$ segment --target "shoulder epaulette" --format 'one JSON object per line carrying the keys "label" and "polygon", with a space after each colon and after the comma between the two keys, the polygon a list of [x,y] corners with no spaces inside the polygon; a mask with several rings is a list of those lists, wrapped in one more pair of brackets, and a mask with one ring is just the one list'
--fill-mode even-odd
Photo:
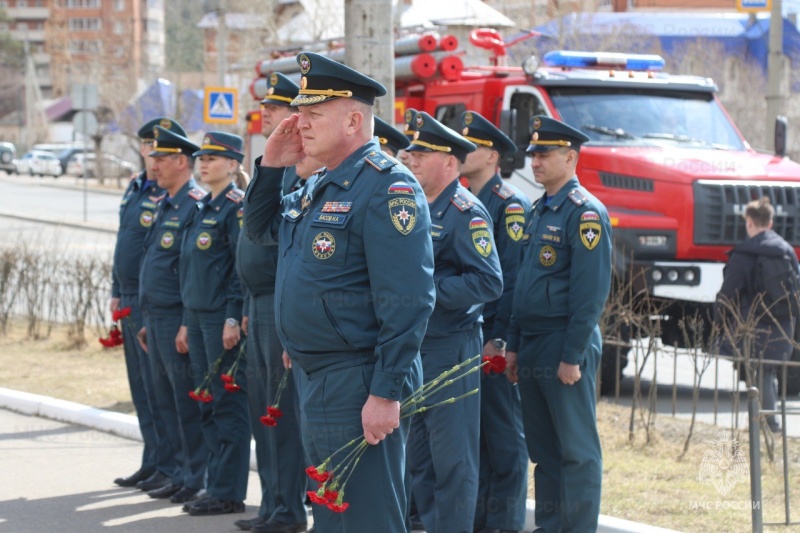
{"label": "shoulder epaulette", "polygon": [[241,190],[234,188],[229,191],[226,195],[226,199],[227,198],[237,204],[241,203],[243,202],[244,194]]}
{"label": "shoulder epaulette", "polygon": [[576,206],[581,206],[588,202],[588,200],[579,189],[573,189],[568,193],[568,197]]}
{"label": "shoulder epaulette", "polygon": [[503,183],[498,183],[500,184],[495,185],[492,190],[496,194],[504,200],[505,200],[514,196],[514,191]]}
{"label": "shoulder epaulette", "polygon": [[365,161],[379,171],[384,171],[389,169],[398,164],[397,160],[382,151],[372,151],[365,157]]}
{"label": "shoulder epaulette", "polygon": [[457,192],[456,192],[451,199],[451,203],[456,206],[459,210],[463,212],[468,210],[472,208],[475,204],[470,200],[462,196]]}
{"label": "shoulder epaulette", "polygon": [[197,188],[192,188],[188,193],[189,196],[193,199],[197,201],[199,201],[203,199],[207,194],[204,190]]}

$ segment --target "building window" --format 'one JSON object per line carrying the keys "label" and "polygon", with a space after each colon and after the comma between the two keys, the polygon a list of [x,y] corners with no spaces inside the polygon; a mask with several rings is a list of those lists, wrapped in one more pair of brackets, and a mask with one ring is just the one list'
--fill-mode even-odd
{"label": "building window", "polygon": [[97,18],[70,18],[69,21],[69,29],[75,31],[100,31],[102,28],[102,23],[101,19]]}
{"label": "building window", "polygon": [[66,8],[100,8],[100,0],[66,0]]}
{"label": "building window", "polygon": [[123,11],[125,8],[125,0],[115,0],[114,6],[116,11]]}
{"label": "building window", "polygon": [[96,54],[101,52],[102,47],[100,42],[95,40],[69,40],[69,52],[77,54]]}
{"label": "building window", "polygon": [[27,7],[27,0],[17,0],[16,5],[16,7]]}
{"label": "building window", "polygon": [[116,35],[120,35],[122,34],[124,30],[124,26],[122,22],[120,21],[114,21],[113,26],[113,33]]}
{"label": "building window", "polygon": [[28,30],[28,24],[25,22],[17,22],[16,27],[18,31],[24,31]]}

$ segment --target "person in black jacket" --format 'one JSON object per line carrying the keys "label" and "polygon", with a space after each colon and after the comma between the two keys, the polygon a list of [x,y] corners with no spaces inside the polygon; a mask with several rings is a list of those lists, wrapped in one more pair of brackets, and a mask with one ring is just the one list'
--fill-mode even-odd
{"label": "person in black jacket", "polygon": [[[715,314],[718,321],[727,320],[728,325],[727,332],[731,342],[736,334],[736,329],[725,315],[737,308],[742,321],[747,323],[747,316],[755,317],[758,321],[751,357],[777,361],[786,361],[791,356],[796,316],[766,310],[766,296],[763,294],[756,298],[759,291],[755,288],[763,285],[757,278],[759,274],[757,266],[760,257],[779,257],[790,261],[794,272],[798,273],[798,258],[792,246],[772,229],[775,210],[767,197],[747,203],[744,215],[748,239],[734,247],[729,253],[729,259],[723,271],[723,284],[716,298]],[[762,392],[762,409],[774,411],[777,396],[776,373],[780,366],[773,364],[764,364],[757,383]],[[767,415],[767,423],[773,432],[781,431],[775,415]],[[765,307],[751,311],[752,304],[763,302]],[[787,301],[796,301],[797,294],[787,294]]]}

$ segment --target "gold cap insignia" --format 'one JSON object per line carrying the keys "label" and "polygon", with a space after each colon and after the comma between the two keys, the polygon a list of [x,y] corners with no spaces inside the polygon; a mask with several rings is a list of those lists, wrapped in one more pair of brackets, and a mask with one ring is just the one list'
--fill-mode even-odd
{"label": "gold cap insignia", "polygon": [[205,136],[203,142],[204,146],[205,145],[211,144],[211,139],[209,136]]}
{"label": "gold cap insignia", "polygon": [[538,141],[538,132],[534,132],[532,138],[532,139],[534,142]]}
{"label": "gold cap insignia", "polygon": [[158,138],[159,134],[159,132],[155,127],[153,133],[154,134],[154,138]]}
{"label": "gold cap insignia", "polygon": [[270,85],[274,86],[277,85],[278,81],[278,77],[276,73],[272,73],[270,76],[269,81]]}
{"label": "gold cap insignia", "polygon": [[424,123],[424,119],[422,115],[420,114],[419,113],[416,117],[416,125],[417,129],[419,129],[423,127]]}
{"label": "gold cap insignia", "polygon": [[410,123],[413,117],[412,118],[412,114],[411,110],[406,110],[404,117],[406,123]]}
{"label": "gold cap insignia", "polygon": [[470,125],[473,120],[473,117],[471,112],[467,112],[464,117],[464,121],[465,125]]}
{"label": "gold cap insignia", "polygon": [[299,61],[301,74],[305,75],[310,71],[311,67],[311,62],[306,54],[302,54]]}
{"label": "gold cap insignia", "polygon": [[541,126],[541,119],[537,117],[533,119],[533,128],[535,129],[539,129]]}
{"label": "gold cap insignia", "polygon": [[165,129],[170,129],[172,125],[172,123],[170,119],[164,118],[159,123],[160,126]]}
{"label": "gold cap insignia", "polygon": [[274,87],[270,87],[267,92],[267,95],[273,95],[275,90]]}
{"label": "gold cap insignia", "polygon": [[420,133],[419,131],[415,131],[413,137],[414,140],[418,140]]}

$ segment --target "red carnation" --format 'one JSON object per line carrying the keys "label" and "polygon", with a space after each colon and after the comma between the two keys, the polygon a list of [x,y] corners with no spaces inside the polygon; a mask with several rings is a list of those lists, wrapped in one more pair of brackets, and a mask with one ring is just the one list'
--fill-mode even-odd
{"label": "red carnation", "polygon": [[277,422],[273,417],[268,415],[263,415],[265,416],[260,417],[260,422],[264,425],[269,427],[273,427],[277,425]]}
{"label": "red carnation", "polygon": [[234,381],[234,377],[228,374],[221,374],[220,377],[223,383],[233,383]]}
{"label": "red carnation", "polygon": [[267,409],[268,415],[276,419],[282,417],[283,415],[282,411],[278,408],[273,406],[269,406]]}
{"label": "red carnation", "polygon": [[122,308],[117,310],[112,313],[112,321],[116,322],[127,317],[131,315],[131,308],[129,305],[128,307]]}
{"label": "red carnation", "polygon": [[349,508],[349,503],[345,502],[340,505],[338,505],[334,503],[328,503],[327,506],[330,510],[336,513],[341,513],[345,511]]}
{"label": "red carnation", "polygon": [[507,361],[505,357],[501,355],[496,355],[491,358],[491,364],[486,366],[491,366],[491,370],[497,374],[501,374],[505,372],[507,364]]}
{"label": "red carnation", "polygon": [[492,358],[489,356],[483,356],[482,361],[483,367],[482,365],[482,370],[484,374],[489,375],[492,370],[491,361],[492,363]]}
{"label": "red carnation", "polygon": [[225,390],[229,392],[236,392],[241,390],[241,387],[237,384],[230,382],[226,382],[224,385]]}
{"label": "red carnation", "polygon": [[329,503],[328,500],[323,497],[318,495],[316,491],[307,491],[307,494],[310,500],[314,503],[322,505],[326,505]]}

